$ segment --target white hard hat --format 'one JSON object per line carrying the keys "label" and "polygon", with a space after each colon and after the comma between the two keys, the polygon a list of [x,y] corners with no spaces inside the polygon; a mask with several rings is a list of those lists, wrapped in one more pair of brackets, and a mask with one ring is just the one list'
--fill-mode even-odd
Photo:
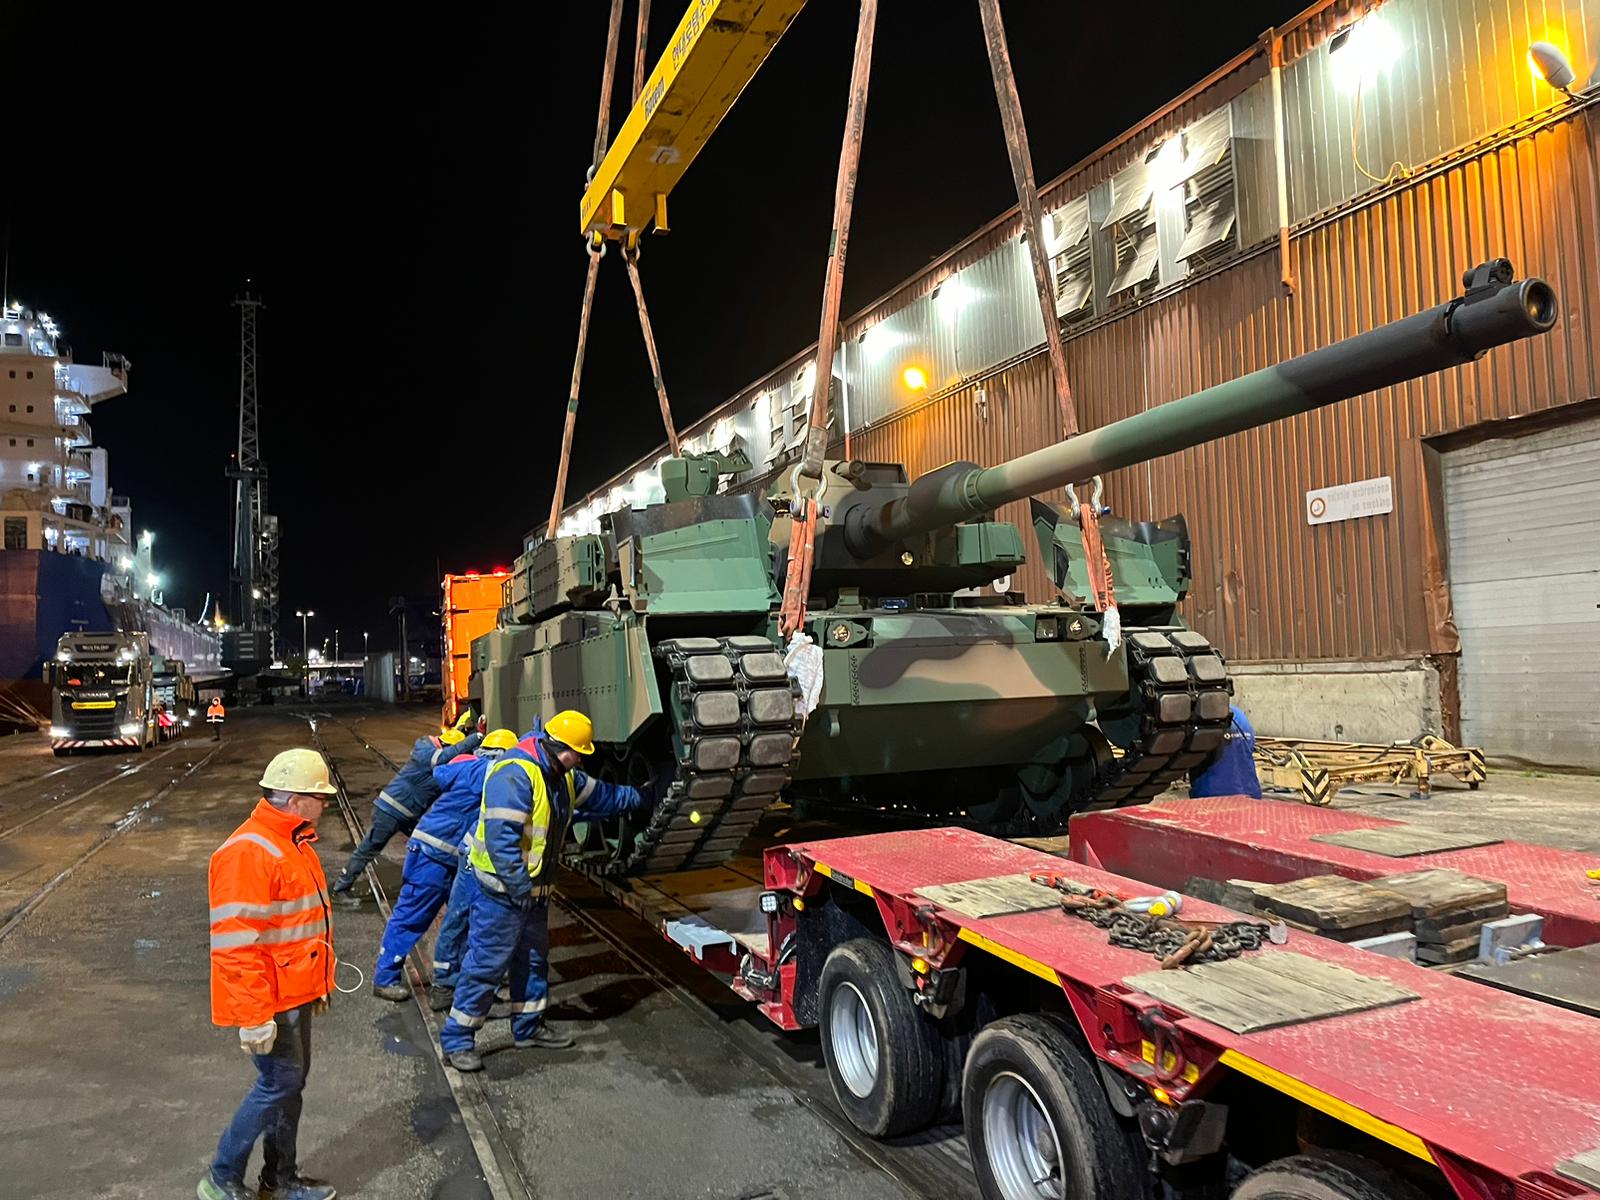
{"label": "white hard hat", "polygon": [[322,755],[314,749],[296,748],[281,752],[270,761],[259,783],[264,790],[283,791],[301,794],[334,795],[337,788],[331,783],[328,767]]}

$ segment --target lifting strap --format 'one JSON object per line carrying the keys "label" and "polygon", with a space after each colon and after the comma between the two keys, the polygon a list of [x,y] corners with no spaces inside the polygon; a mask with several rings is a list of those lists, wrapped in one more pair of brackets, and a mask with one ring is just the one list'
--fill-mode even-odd
{"label": "lifting strap", "polygon": [[653,384],[657,395],[667,439],[669,454],[676,458],[680,452],[678,437],[675,428],[638,268],[639,246],[637,242],[623,245],[622,254],[636,301],[643,336],[652,373]]}
{"label": "lifting strap", "polygon": [[1080,526],[1084,556],[1088,572],[1093,602],[1103,618],[1103,632],[1108,644],[1108,653],[1116,650],[1121,640],[1120,612],[1117,606],[1111,569],[1098,523],[1102,496],[1102,480],[1096,475],[1089,500],[1080,503],[1073,488],[1068,493],[1072,511]]}
{"label": "lifting strap", "polygon": [[632,104],[637,106],[646,76],[646,61],[649,19],[651,0],[639,0],[637,18],[637,33],[635,51],[632,93]]}
{"label": "lifting strap", "polygon": [[783,603],[780,613],[780,633],[785,641],[804,625],[813,566],[817,501],[827,444],[828,410],[833,360],[839,336],[839,314],[868,92],[878,0],[862,0],[852,69],[851,88],[834,194],[834,220],[830,239],[809,422],[798,473],[798,482],[812,484],[812,496],[795,496],[790,542]]}
{"label": "lifting strap", "polygon": [[564,422],[556,479],[546,533],[547,538],[555,538],[564,502],[564,498],[579,401],[580,384],[599,266],[606,249],[604,241],[587,243],[590,257],[581,307],[579,333]]}
{"label": "lifting strap", "polygon": [[[590,256],[580,311],[580,326],[565,416],[555,484],[546,532],[547,538],[555,538],[563,506],[579,400],[581,378],[600,260],[605,252],[604,242],[597,239],[586,243]],[[598,168],[609,142],[609,118],[624,0],[612,0],[597,119],[597,126],[590,175]]]}
{"label": "lifting strap", "polygon": [[1056,308],[1054,276],[1043,239],[1043,213],[1035,183],[1027,134],[998,0],[979,0],[984,34],[1003,125],[1007,149],[1025,232],[1048,348],[1050,365],[1061,414],[1063,438],[1074,437],[1079,431]]}
{"label": "lifting strap", "polygon": [[[590,258],[580,312],[580,326],[546,537],[556,538],[564,502],[579,400],[581,378],[599,266],[607,246],[597,233],[586,242]],[[680,450],[637,264],[639,249],[635,234],[623,243],[623,258],[635,296],[642,331],[671,455],[677,456]],[[624,0],[612,0],[590,178],[598,168],[609,145],[609,121]],[[634,61],[633,96],[636,104],[644,81],[650,0],[640,0]]]}

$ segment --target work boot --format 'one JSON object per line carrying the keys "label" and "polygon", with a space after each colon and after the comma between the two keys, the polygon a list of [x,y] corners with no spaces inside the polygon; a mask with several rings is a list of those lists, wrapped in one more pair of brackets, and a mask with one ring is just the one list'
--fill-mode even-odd
{"label": "work boot", "polygon": [[199,1200],[256,1200],[256,1194],[251,1191],[241,1182],[229,1182],[225,1184],[217,1184],[208,1173],[197,1185],[196,1194]]}
{"label": "work boot", "polygon": [[549,1023],[545,1022],[541,1024],[532,1037],[524,1039],[516,1039],[514,1045],[521,1049],[560,1049],[572,1047],[575,1043],[574,1038],[553,1028]]}
{"label": "work boot", "polygon": [[474,1048],[460,1051],[447,1051],[445,1056],[448,1064],[460,1072],[467,1073],[483,1070],[483,1063],[480,1055]]}
{"label": "work boot", "polygon": [[263,1180],[256,1200],[334,1200],[337,1194],[336,1189],[324,1181],[314,1180],[297,1174],[291,1179],[270,1187]]}
{"label": "work boot", "polygon": [[375,983],[372,990],[375,997],[395,1002],[403,1002],[409,999],[411,995],[410,991],[403,983],[397,984],[379,984]]}
{"label": "work boot", "polygon": [[432,1012],[446,1012],[453,1006],[454,986],[431,985],[429,991],[429,1005]]}
{"label": "work boot", "polygon": [[341,878],[330,889],[330,900],[334,903],[347,908],[359,908],[364,902],[364,897],[353,891],[353,881],[347,881]]}

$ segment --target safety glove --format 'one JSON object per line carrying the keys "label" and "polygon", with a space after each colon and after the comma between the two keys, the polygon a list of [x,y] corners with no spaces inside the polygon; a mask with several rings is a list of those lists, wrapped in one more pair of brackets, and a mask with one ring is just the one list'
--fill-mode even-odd
{"label": "safety glove", "polygon": [[273,1020],[263,1024],[251,1027],[241,1027],[239,1032],[241,1047],[245,1052],[254,1055],[264,1055],[270,1053],[276,1037],[277,1026]]}

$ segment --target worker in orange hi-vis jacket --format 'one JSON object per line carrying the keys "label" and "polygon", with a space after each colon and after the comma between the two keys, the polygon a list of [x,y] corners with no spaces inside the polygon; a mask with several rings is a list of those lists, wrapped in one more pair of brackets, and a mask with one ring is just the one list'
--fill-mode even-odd
{"label": "worker in orange hi-vis jacket", "polygon": [[206,721],[213,728],[213,740],[220,740],[221,732],[225,717],[225,710],[223,702],[220,696],[214,696],[207,707]]}
{"label": "worker in orange hi-vis jacket", "polygon": [[[336,1189],[299,1175],[296,1148],[303,1089],[309,1065],[312,1015],[324,1011],[335,988],[331,912],[324,873],[315,848],[317,822],[334,788],[325,759],[313,749],[291,749],[275,756],[260,781],[262,796],[249,816],[211,856],[209,874],[212,1019],[217,1026],[238,1026],[241,1049],[252,1055],[258,1076],[222,1136],[209,1172],[196,1187],[202,1200],[331,1200]],[[264,1138],[260,1190],[245,1187],[243,1176],[256,1139]]]}

